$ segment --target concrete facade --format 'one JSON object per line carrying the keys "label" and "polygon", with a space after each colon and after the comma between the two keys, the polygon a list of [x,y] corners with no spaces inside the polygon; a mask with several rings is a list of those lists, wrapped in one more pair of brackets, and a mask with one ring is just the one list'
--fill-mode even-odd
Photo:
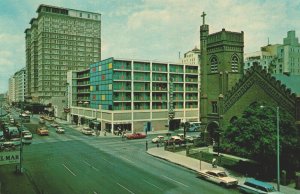
{"label": "concrete facade", "polygon": [[67,71],[72,70],[79,70],[88,68],[89,64],[101,60],[101,14],[46,5],[40,5],[37,10],[38,16],[30,21],[31,27],[25,30],[26,52],[27,89],[27,96],[36,101],[45,104],[51,103],[51,97],[58,96],[64,96],[66,88]]}

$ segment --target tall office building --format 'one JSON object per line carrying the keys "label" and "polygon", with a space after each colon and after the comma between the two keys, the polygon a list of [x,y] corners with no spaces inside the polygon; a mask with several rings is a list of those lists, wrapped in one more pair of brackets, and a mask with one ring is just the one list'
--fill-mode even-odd
{"label": "tall office building", "polygon": [[25,30],[26,50],[27,91],[26,95],[36,101],[46,104],[51,102],[51,97],[64,96],[67,86],[66,82],[68,70],[80,70],[88,68],[90,64],[101,60],[101,14],[97,13],[45,5],[40,5],[37,10],[38,16],[30,21],[31,27]]}

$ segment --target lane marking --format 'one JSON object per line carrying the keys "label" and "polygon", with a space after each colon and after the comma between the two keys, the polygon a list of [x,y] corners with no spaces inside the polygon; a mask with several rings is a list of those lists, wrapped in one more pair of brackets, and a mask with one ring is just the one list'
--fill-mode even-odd
{"label": "lane marking", "polygon": [[104,158],[101,158],[109,164],[113,166],[113,164],[109,161]]}
{"label": "lane marking", "polygon": [[131,191],[124,186],[118,183],[117,184],[129,192],[133,194],[135,194],[135,193]]}
{"label": "lane marking", "polygon": [[162,190],[164,190],[159,187],[149,182],[144,179],[144,182],[148,183],[148,184],[153,186],[162,191]]}
{"label": "lane marking", "polygon": [[71,171],[65,164],[61,164],[73,175],[76,176],[76,174]]}
{"label": "lane marking", "polygon": [[168,177],[164,175],[162,176],[170,180],[172,180],[172,181],[182,185],[186,187],[190,187],[180,182]]}
{"label": "lane marking", "polygon": [[135,165],[136,164],[132,161],[122,156],[119,156],[119,157],[124,159]]}
{"label": "lane marking", "polygon": [[83,160],[83,162],[89,166],[97,171],[99,171],[99,169],[98,169],[92,165],[87,162]]}

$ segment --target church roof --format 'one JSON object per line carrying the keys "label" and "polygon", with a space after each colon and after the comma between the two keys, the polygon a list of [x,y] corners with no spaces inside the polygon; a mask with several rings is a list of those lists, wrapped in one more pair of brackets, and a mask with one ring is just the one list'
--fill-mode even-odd
{"label": "church roof", "polygon": [[292,75],[288,76],[288,75],[281,74],[279,75],[273,75],[276,79],[277,80],[278,80],[288,88],[291,89],[292,92],[298,94],[299,96],[300,92],[300,75]]}
{"label": "church roof", "polygon": [[273,76],[265,70],[258,64],[254,64],[251,68],[249,68],[244,76],[224,95],[224,112],[230,109],[233,104],[241,98],[253,84],[259,85],[266,93],[273,97],[275,101],[276,101],[289,112],[293,115],[296,97],[298,93],[299,89],[296,89],[297,83],[299,83],[299,79],[295,80],[287,78],[284,78],[285,82],[278,79]]}

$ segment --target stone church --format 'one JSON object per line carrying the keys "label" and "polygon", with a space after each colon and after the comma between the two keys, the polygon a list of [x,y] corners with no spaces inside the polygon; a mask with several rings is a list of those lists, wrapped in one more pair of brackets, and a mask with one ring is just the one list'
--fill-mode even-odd
{"label": "stone church", "polygon": [[[200,27],[201,63],[201,74],[200,119],[204,128],[212,133],[225,130],[231,120],[240,117],[246,108],[251,104],[255,102],[261,101],[265,102],[267,106],[276,107],[278,106],[280,110],[285,110],[296,119],[296,124],[300,125],[300,91],[296,88],[300,88],[300,79],[294,79],[290,78],[291,82],[283,83],[264,70],[259,65],[255,65],[244,74],[243,62],[244,46],[244,33],[227,31],[224,29],[218,33],[209,34],[209,25],[205,24],[205,13],[202,13],[203,23]],[[287,84],[298,81],[298,84],[294,83],[292,88]]]}

